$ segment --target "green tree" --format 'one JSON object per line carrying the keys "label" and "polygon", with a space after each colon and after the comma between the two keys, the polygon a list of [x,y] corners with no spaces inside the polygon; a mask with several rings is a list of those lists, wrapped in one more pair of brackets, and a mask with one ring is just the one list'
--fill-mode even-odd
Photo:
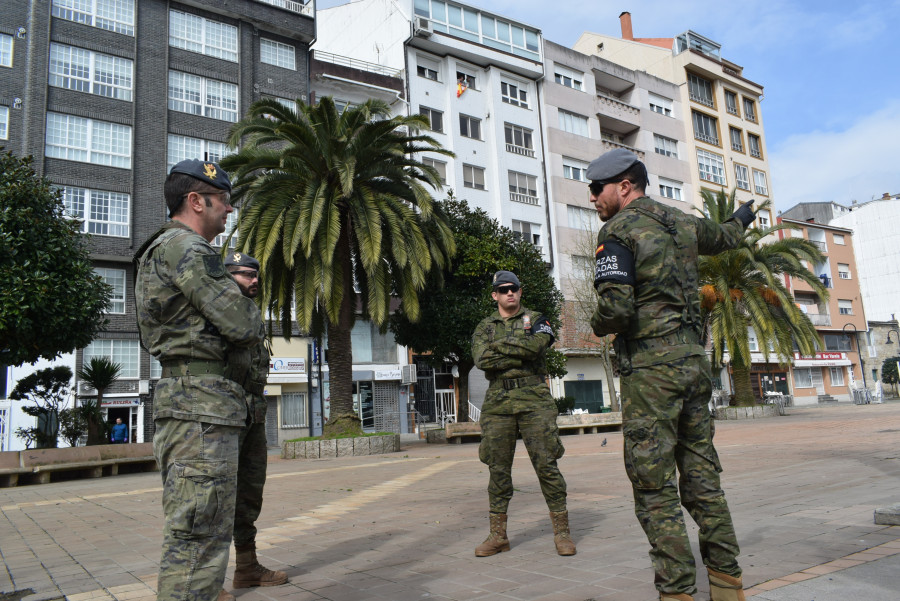
{"label": "green tree", "polygon": [[300,329],[314,335],[327,331],[330,370],[331,416],[323,431],[326,436],[362,431],[352,405],[352,360],[351,331],[358,312],[378,326],[386,325],[392,298],[398,298],[412,319],[419,316],[419,296],[432,269],[440,272],[455,251],[453,236],[425,187],[439,188],[439,174],[413,157],[420,152],[452,155],[431,138],[416,132],[429,126],[424,116],[391,117],[388,105],[376,99],[338,113],[331,97],[324,97],[314,107],[298,100],[294,109],[267,98],[250,105],[247,117],[233,127],[228,143],[241,149],[221,162],[234,178],[233,200],[242,203],[237,248],[254,255],[261,262],[260,306],[280,317],[283,335],[289,338],[294,317]]}
{"label": "green tree", "polygon": [[[455,199],[451,190],[448,197],[440,203],[456,238],[457,254],[442,274],[434,274],[429,294],[422,296],[416,320],[409,314],[405,305],[391,317],[390,328],[399,343],[409,347],[418,353],[431,353],[432,362],[439,365],[447,360],[455,363],[459,371],[459,422],[468,420],[469,374],[474,366],[471,350],[471,337],[478,323],[497,308],[497,304],[491,297],[491,277],[496,270],[510,270],[517,274],[523,286],[522,304],[547,316],[556,331],[560,326],[560,312],[562,297],[547,269],[539,251],[508,228],[502,227],[482,209],[470,209],[466,201]],[[548,358],[548,368],[554,377],[565,376],[565,356],[551,348]]]}
{"label": "green tree", "polygon": [[[802,354],[813,354],[821,341],[809,317],[798,308],[790,292],[784,285],[784,275],[807,283],[823,300],[829,297],[823,284],[801,261],[814,265],[824,261],[824,255],[810,241],[797,237],[788,237],[770,242],[763,239],[784,230],[798,229],[792,225],[784,223],[770,227],[751,227],[746,230],[737,248],[714,256],[701,256],[699,265],[701,305],[705,332],[712,340],[714,351],[714,365],[721,365],[725,349],[730,353],[735,391],[735,403],[741,407],[754,404],[750,375],[751,361],[749,342],[749,327],[756,333],[759,349],[766,359],[773,356],[785,363],[791,359],[795,343]],[[701,194],[706,214],[715,222],[724,223],[737,208],[734,191],[728,196],[723,190],[715,193],[704,190]],[[769,209],[772,203],[765,201],[758,209]]]}
{"label": "green tree", "polygon": [[59,422],[60,426],[59,433],[68,444],[73,447],[76,446],[81,437],[87,429],[87,423],[82,413],[81,408],[69,408],[59,410]]}
{"label": "green tree", "polygon": [[888,358],[883,361],[882,368],[882,382],[896,387],[900,378],[900,371],[898,371],[898,362],[900,362],[900,356],[895,356],[897,357]]}
{"label": "green tree", "polygon": [[13,400],[30,401],[31,405],[21,408],[24,412],[37,418],[37,426],[30,428],[18,428],[17,434],[29,447],[32,440],[38,448],[54,448],[58,445],[59,423],[59,413],[67,398],[73,371],[67,366],[56,366],[35,371],[20,380],[8,397]]}
{"label": "green tree", "polygon": [[97,399],[84,399],[80,409],[87,426],[87,446],[102,444],[108,440],[105,431],[103,416],[101,409],[103,396],[106,390],[118,380],[121,370],[120,364],[114,362],[107,357],[93,357],[88,364],[84,365],[78,373],[78,378],[97,390]]}
{"label": "green tree", "polygon": [[107,323],[105,316],[111,289],[93,270],[84,237],[77,221],[65,218],[60,193],[52,188],[48,180],[38,177],[31,166],[31,158],[20,159],[9,152],[0,152],[0,263],[3,267],[0,271],[0,365],[17,365],[36,362],[40,357],[51,360],[62,354],[86,346]]}

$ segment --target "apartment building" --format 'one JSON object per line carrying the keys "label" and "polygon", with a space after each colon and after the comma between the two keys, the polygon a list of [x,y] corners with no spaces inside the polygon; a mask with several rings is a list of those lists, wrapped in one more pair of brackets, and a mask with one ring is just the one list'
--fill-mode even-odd
{"label": "apartment building", "polygon": [[[745,202],[753,197],[758,201],[773,198],[761,106],[763,86],[745,77],[741,66],[722,57],[722,45],[693,31],[687,31],[674,37],[656,38],[636,38],[633,34],[631,14],[625,11],[620,15],[621,37],[585,32],[576,43],[573,49],[586,54],[595,55],[633,70],[644,71],[678,86],[678,92],[669,96],[658,94],[653,95],[651,110],[664,114],[680,111],[682,120],[688,127],[684,157],[691,162],[690,180],[692,196],[685,199],[697,207],[701,205],[699,193],[703,189],[729,192],[736,188],[738,201]],[[772,213],[764,211],[758,215],[759,226],[771,225]]]}
{"label": "apartment building", "polygon": [[[227,132],[253,101],[266,96],[284,100],[308,97],[308,48],[315,31],[314,4],[289,0],[234,0],[227,3],[199,0],[185,4],[160,0],[0,0],[0,143],[18,155],[34,155],[34,168],[61,189],[68,213],[82,222],[96,270],[114,289],[107,331],[68,361],[75,370],[94,357],[105,356],[122,365],[121,379],[103,398],[109,420],[120,417],[131,426],[133,441],[150,440],[152,433],[152,389],[162,370],[139,345],[134,308],[131,257],[141,243],[167,219],[161,188],[169,168],[182,159],[193,158],[216,161],[226,154]],[[280,415],[297,413],[296,398],[271,396],[268,429],[269,441],[277,440]],[[79,383],[78,397],[89,398],[97,393]]]}

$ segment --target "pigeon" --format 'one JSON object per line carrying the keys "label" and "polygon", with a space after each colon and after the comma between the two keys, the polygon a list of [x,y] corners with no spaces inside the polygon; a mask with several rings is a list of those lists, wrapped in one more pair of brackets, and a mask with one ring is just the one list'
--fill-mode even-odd
{"label": "pigeon", "polygon": [[608,439],[604,438],[601,443],[601,447],[605,447],[607,444],[607,440]]}

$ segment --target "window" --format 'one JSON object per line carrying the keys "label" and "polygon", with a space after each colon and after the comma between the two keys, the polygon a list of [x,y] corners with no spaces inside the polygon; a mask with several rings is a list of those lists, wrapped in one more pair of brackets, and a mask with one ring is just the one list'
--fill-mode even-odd
{"label": "window", "polygon": [[771,222],[771,216],[769,210],[760,210],[757,214],[757,219],[760,227],[765,228],[769,227]]}
{"label": "window", "polygon": [[[481,41],[484,45],[537,61],[540,61],[538,32],[520,27],[481,13]],[[433,11],[432,18],[434,18],[434,14],[441,11],[438,7],[443,6],[444,1],[434,0],[432,4]],[[448,5],[452,23],[454,14],[452,6]],[[451,34],[460,35],[459,31],[451,28]]]}
{"label": "window", "polygon": [[676,158],[678,157],[677,148],[677,140],[672,139],[658,134],[654,134],[655,153]]}
{"label": "window", "polygon": [[291,392],[284,392],[281,396],[281,428],[299,428],[308,426],[306,414],[307,405],[305,393]]}
{"label": "window", "polygon": [[589,137],[588,118],[559,109],[559,126],[563,131],[586,137]]}
{"label": "window", "polygon": [[523,221],[512,220],[512,229],[515,236],[523,240],[536,246],[540,247],[541,236],[540,235],[540,225]]}
{"label": "window", "polygon": [[0,34],[0,67],[12,67],[13,57],[13,37],[5,34]]}
{"label": "window", "polygon": [[439,81],[439,64],[435,61],[419,56],[417,59],[417,75],[434,81]]}
{"label": "window", "polygon": [[759,350],[758,342],[757,337],[755,332],[752,328],[748,328],[748,347],[751,352],[758,352]]}
{"label": "window", "polygon": [[761,151],[760,139],[758,135],[748,133],[748,143],[749,151],[750,155],[756,158],[762,158]]}
{"label": "window", "polygon": [[740,116],[737,104],[737,95],[733,92],[725,90],[724,94],[725,94],[726,109],[728,113],[738,116]]}
{"label": "window", "polygon": [[424,157],[422,160],[423,164],[431,167],[438,171],[440,180],[441,183],[446,185],[447,181],[447,163],[433,159],[429,157]]}
{"label": "window", "polygon": [[480,129],[480,124],[481,120],[476,118],[460,114],[459,118],[460,124],[460,136],[481,140]]}
{"label": "window", "polygon": [[527,129],[517,125],[505,123],[504,128],[506,147],[507,152],[511,152],[517,154],[534,158],[535,154],[533,143],[533,133],[531,129]]}
{"label": "window", "polygon": [[833,240],[836,245],[845,245],[845,239],[844,235],[840,234],[833,234]]}
{"label": "window", "polygon": [[742,130],[729,126],[729,132],[730,136],[731,146],[734,151],[740,152],[744,152]]}
{"label": "window", "polygon": [[829,351],[843,351],[848,352],[853,350],[850,336],[843,334],[824,334],[823,336],[824,350]]}
{"label": "window", "polygon": [[427,117],[430,123],[430,129],[435,132],[443,133],[442,112],[426,107],[420,105],[419,109],[419,113]]}
{"label": "window", "polygon": [[260,38],[260,62],[286,68],[292,70],[296,70],[296,54],[295,47],[291,45],[263,38]]}
{"label": "window", "polygon": [[124,168],[131,168],[131,127],[107,122],[48,112],[45,151],[45,156]]}
{"label": "window", "polygon": [[134,0],[53,0],[51,14],[55,17],[88,25],[127,35],[134,35]]}
{"label": "window", "polygon": [[572,270],[570,278],[575,279],[587,279],[587,277],[593,279],[595,271],[595,258],[591,256],[577,255],[571,255]]}
{"label": "window", "polygon": [[456,74],[457,82],[463,84],[467,88],[477,90],[476,83],[476,77],[468,71],[458,70]]}
{"label": "window", "polygon": [[585,162],[574,159],[563,157],[563,174],[566,179],[569,179],[582,182],[587,182],[586,171],[589,165]]}
{"label": "window", "polygon": [[151,356],[150,359],[150,379],[160,379],[162,376],[162,368],[161,364],[155,357]]}
{"label": "window", "polygon": [[170,10],[169,29],[169,45],[178,48],[219,58],[233,62],[238,62],[238,29],[234,26],[206,19],[195,15],[174,10]]}
{"label": "window", "polygon": [[830,367],[830,377],[832,386],[844,386],[844,371],[843,367]]}
{"label": "window", "polygon": [[505,81],[501,81],[501,98],[503,102],[522,107],[528,109],[527,92],[522,86],[522,84],[509,82]]}
{"label": "window", "polygon": [[754,169],[753,174],[756,194],[768,195],[767,182],[766,176],[765,172]]}
{"label": "window", "polygon": [[700,178],[707,181],[722,185],[726,185],[726,181],[724,169],[724,159],[719,155],[714,154],[698,148],[697,152]]}
{"label": "window", "polygon": [[852,300],[842,300],[838,299],[839,314],[844,315],[853,315]]}
{"label": "window", "polygon": [[118,237],[130,237],[130,195],[127,194],[66,186],[61,188],[62,197],[67,215],[82,222],[81,233]]}
{"label": "window", "polygon": [[593,210],[575,206],[567,205],[568,227],[581,230],[594,232],[598,230],[599,226],[597,212]]}
{"label": "window", "polygon": [[703,78],[692,73],[688,73],[689,96],[691,100],[712,108],[714,106],[712,88],[711,82]]}
{"label": "window", "polygon": [[660,177],[659,180],[659,190],[660,196],[680,201],[682,200],[682,182],[679,182]]}
{"label": "window", "polygon": [[132,101],[133,61],[61,44],[51,43],[50,52],[49,81],[50,85],[128,101]]}
{"label": "window", "polygon": [[83,349],[83,364],[89,364],[94,357],[105,357],[120,365],[120,379],[139,379],[139,345],[138,340],[124,339],[96,339]]}
{"label": "window", "polygon": [[508,171],[508,180],[510,195],[510,200],[534,205],[539,205],[539,200],[537,192],[537,185],[536,176],[526,174],[513,171]]}
{"label": "window", "polygon": [[794,388],[812,388],[813,386],[811,372],[811,368],[797,368],[795,367],[793,371],[794,375]]}
{"label": "window", "polygon": [[472,188],[481,190],[485,190],[485,170],[482,168],[470,165],[463,165],[463,171],[464,187]]}
{"label": "window", "polygon": [[354,364],[367,363],[379,363],[384,364],[397,363],[397,345],[392,334],[388,333],[382,334],[379,327],[374,325],[371,321],[365,321],[360,319],[355,322],[351,331],[352,359]]}
{"label": "window", "polygon": [[238,86],[232,84],[177,71],[169,71],[168,84],[168,108],[177,111],[236,123],[238,115]]}
{"label": "window", "polygon": [[696,111],[692,111],[692,118],[695,138],[704,142],[715,145],[719,145],[717,126],[717,122],[716,118],[710,116]]}
{"label": "window", "polygon": [[744,117],[748,120],[753,122],[757,122],[756,112],[755,107],[755,102],[751,99],[744,97],[743,102]]}
{"label": "window", "polygon": [[837,266],[839,279],[851,279],[849,264],[838,263]]}
{"label": "window", "polygon": [[649,104],[651,111],[667,116],[672,116],[673,100],[657,95],[653,93],[649,93]]}
{"label": "window", "polygon": [[121,314],[125,314],[125,270],[101,268],[98,267],[93,270],[102,278],[105,283],[110,285],[113,289],[112,294],[110,298],[109,313]]}
{"label": "window", "polygon": [[736,186],[741,189],[750,190],[749,170],[746,166],[736,163],[734,163],[735,168]]}
{"label": "window", "polygon": [[177,163],[186,159],[196,158],[205,161],[218,162],[228,154],[227,146],[222,143],[187,137],[173,134],[169,134],[167,152],[167,172]]}
{"label": "window", "polygon": [[555,83],[580,91],[584,91],[583,80],[584,75],[582,73],[557,64],[554,68]]}
{"label": "window", "polygon": [[4,140],[8,139],[9,123],[9,108],[4,106],[0,106],[0,139]]}
{"label": "window", "polygon": [[228,241],[228,247],[233,248],[237,240],[237,236],[233,236],[229,240],[229,236],[235,229],[238,224],[238,218],[239,212],[236,208],[232,213],[227,214],[225,227],[225,231],[215,237],[211,243],[212,246],[222,248]]}

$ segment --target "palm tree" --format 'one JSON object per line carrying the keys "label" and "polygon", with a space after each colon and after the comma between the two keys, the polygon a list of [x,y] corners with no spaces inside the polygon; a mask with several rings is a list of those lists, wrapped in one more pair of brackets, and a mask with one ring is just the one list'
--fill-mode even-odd
{"label": "palm tree", "polygon": [[99,444],[107,439],[101,435],[102,425],[102,413],[101,409],[103,394],[110,386],[118,380],[122,367],[107,357],[93,357],[88,364],[83,366],[78,373],[78,378],[97,390],[97,397],[95,401],[90,399],[83,401],[82,412],[87,424],[87,446]]}
{"label": "palm tree", "polygon": [[414,158],[415,153],[428,152],[453,156],[432,138],[417,133],[430,125],[424,116],[391,117],[388,105],[376,99],[338,113],[331,97],[324,97],[313,107],[297,100],[294,109],[265,98],[252,104],[246,117],[233,127],[228,144],[241,149],[221,162],[234,178],[233,200],[242,203],[237,248],[255,256],[261,263],[260,305],[280,318],[284,337],[290,337],[293,318],[301,330],[316,336],[327,330],[330,368],[331,416],[323,431],[326,436],[360,432],[360,424],[352,406],[352,361],[351,330],[358,312],[378,326],[386,325],[392,298],[400,298],[406,313],[417,319],[419,312],[418,293],[425,288],[428,273],[445,267],[455,251],[454,236],[425,186],[440,189],[439,172]]}
{"label": "palm tree", "polygon": [[[784,283],[784,275],[804,281],[825,300],[829,295],[823,284],[801,261],[814,265],[824,261],[824,255],[810,242],[802,238],[787,237],[771,242],[763,242],[764,238],[783,230],[798,229],[788,223],[769,227],[751,227],[746,230],[737,248],[714,256],[701,257],[699,265],[701,303],[706,335],[712,339],[715,365],[721,365],[726,346],[731,357],[736,405],[745,406],[754,404],[750,375],[751,361],[749,343],[749,327],[755,331],[762,354],[768,360],[771,354],[784,363],[791,359],[795,344],[802,354],[813,354],[820,339],[809,317],[801,311]],[[701,194],[705,211],[711,220],[721,223],[730,218],[737,206],[734,190],[729,196],[722,190],[715,193],[704,190]],[[771,202],[766,200],[758,209],[770,209]]]}

